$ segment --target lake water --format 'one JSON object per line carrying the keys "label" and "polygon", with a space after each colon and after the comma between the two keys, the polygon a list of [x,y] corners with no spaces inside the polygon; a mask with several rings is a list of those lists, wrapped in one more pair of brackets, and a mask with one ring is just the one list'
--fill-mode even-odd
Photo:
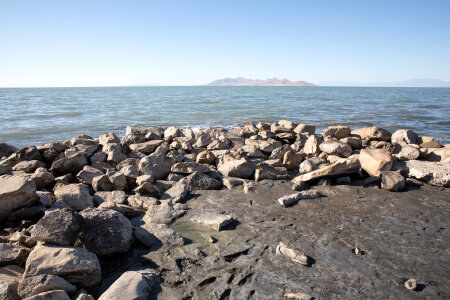
{"label": "lake water", "polygon": [[318,128],[317,132],[330,125],[339,124],[349,125],[352,129],[375,124],[391,131],[402,128],[412,129],[421,135],[432,136],[444,143],[450,143],[450,88],[379,88],[335,87],[204,87],[106,87],[84,88],[22,88],[0,89],[0,141],[9,143],[18,147],[68,139],[82,133],[87,133],[95,137],[106,132],[113,132],[123,136],[126,125],[165,125],[190,126],[194,128],[217,127],[235,127],[250,121],[272,122],[281,119],[288,119],[297,122],[315,124]]}

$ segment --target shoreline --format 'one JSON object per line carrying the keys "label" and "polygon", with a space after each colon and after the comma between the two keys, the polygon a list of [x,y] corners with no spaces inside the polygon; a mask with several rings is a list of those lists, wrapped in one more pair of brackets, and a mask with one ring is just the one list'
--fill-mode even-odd
{"label": "shoreline", "polygon": [[[393,240],[386,232],[404,231],[412,235],[417,225],[403,226],[401,220],[415,218],[420,223],[427,223],[425,216],[412,217],[419,211],[436,221],[429,226],[436,227],[438,240],[431,250],[442,251],[449,246],[445,220],[450,214],[448,207],[450,180],[450,144],[442,145],[431,137],[419,136],[413,131],[404,129],[391,132],[377,126],[356,129],[341,125],[331,126],[318,133],[314,125],[281,120],[273,124],[251,123],[229,130],[218,128],[194,131],[190,128],[128,126],[123,138],[109,132],[96,138],[83,134],[62,142],[54,142],[18,149],[0,142],[0,216],[2,228],[0,248],[0,265],[4,272],[13,270],[17,274],[9,279],[7,293],[22,298],[44,293],[52,293],[78,300],[89,294],[99,299],[134,298],[124,286],[143,283],[145,291],[137,288],[133,291],[141,296],[159,298],[216,298],[257,296],[275,298],[297,293],[305,294],[299,299],[345,297],[418,297],[422,295],[444,297],[450,293],[445,283],[448,261],[442,253],[429,262],[422,262],[431,249],[426,248],[427,238],[421,237],[410,241],[402,237]],[[378,239],[397,250],[420,244],[416,254],[405,252],[399,258],[391,249],[375,245]],[[400,270],[406,259],[411,265],[410,271],[384,271],[381,266],[390,262]],[[412,291],[403,286],[405,281],[416,276],[421,286]],[[441,274],[434,285],[423,281],[432,271]],[[336,276],[351,266],[359,275]],[[367,224],[356,226],[348,211]],[[386,260],[373,260],[385,250]],[[389,272],[397,284],[387,283]],[[49,287],[50,276],[59,283]],[[421,271],[416,265],[421,263],[428,266]],[[365,235],[356,240],[360,230]],[[368,280],[373,282],[372,286],[363,284]],[[342,238],[347,244],[335,243]],[[329,259],[335,255],[340,262]],[[356,290],[365,291],[358,296]]]}

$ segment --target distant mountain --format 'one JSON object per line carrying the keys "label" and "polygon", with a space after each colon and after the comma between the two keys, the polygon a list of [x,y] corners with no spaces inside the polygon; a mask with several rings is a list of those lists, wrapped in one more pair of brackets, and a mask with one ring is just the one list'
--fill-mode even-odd
{"label": "distant mountain", "polygon": [[278,79],[276,78],[264,80],[258,80],[248,79],[241,77],[236,78],[231,78],[219,79],[212,82],[207,85],[212,86],[316,86],[315,84],[303,81],[296,81],[292,82],[286,79]]}
{"label": "distant mountain", "polygon": [[450,82],[447,82],[435,79],[411,79],[406,81],[394,82],[352,82],[336,81],[320,82],[320,86],[346,86],[369,87],[450,87]]}

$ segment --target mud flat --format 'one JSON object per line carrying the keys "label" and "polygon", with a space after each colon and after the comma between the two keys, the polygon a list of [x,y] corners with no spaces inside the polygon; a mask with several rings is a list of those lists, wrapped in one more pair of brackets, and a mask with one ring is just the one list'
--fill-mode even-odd
{"label": "mud flat", "polygon": [[107,133],[97,138],[81,135],[70,140],[19,149],[0,142],[0,214],[2,230],[0,237],[0,293],[4,299],[216,299],[385,299],[445,299],[449,297],[449,233],[450,145],[442,145],[431,137],[422,137],[407,128],[391,133],[377,126],[352,130],[346,126],[331,126],[318,135],[313,125],[282,120],[273,124],[247,124],[243,128],[230,130],[217,128],[194,132],[188,128],[128,127],[123,138]]}

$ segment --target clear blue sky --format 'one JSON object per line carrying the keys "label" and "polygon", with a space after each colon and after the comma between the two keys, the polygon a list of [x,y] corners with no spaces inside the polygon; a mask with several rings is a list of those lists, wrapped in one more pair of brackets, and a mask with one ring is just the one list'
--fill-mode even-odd
{"label": "clear blue sky", "polygon": [[329,81],[398,81],[413,78],[435,78],[450,82],[450,0],[440,1],[340,1],[197,1],[193,0],[175,1],[50,1],[0,0],[0,86],[88,86],[150,84],[175,85],[203,84],[219,78],[239,76],[262,79],[275,77],[314,82]]}

